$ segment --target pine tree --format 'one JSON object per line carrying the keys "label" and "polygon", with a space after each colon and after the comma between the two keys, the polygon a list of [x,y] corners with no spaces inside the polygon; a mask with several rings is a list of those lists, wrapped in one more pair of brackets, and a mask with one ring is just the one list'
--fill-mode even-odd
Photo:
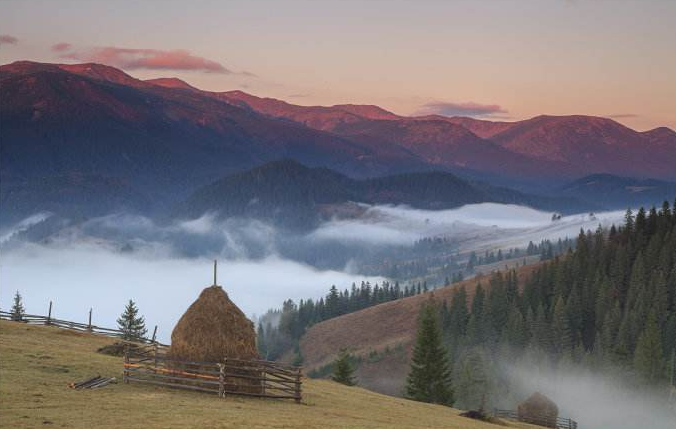
{"label": "pine tree", "polygon": [[562,297],[559,297],[556,303],[552,317],[552,324],[551,328],[552,340],[552,347],[560,358],[567,358],[571,356],[572,349],[573,345],[571,336],[569,320],[566,311],[566,306]]}
{"label": "pine tree", "polygon": [[654,312],[651,311],[644,329],[638,340],[634,357],[634,366],[637,372],[646,382],[653,383],[659,380],[664,376],[663,371],[664,367],[663,363],[663,353],[659,330]]}
{"label": "pine tree", "polygon": [[339,297],[337,289],[334,284],[330,289],[329,293],[326,298],[326,304],[328,311],[328,315],[330,319],[339,315]]}
{"label": "pine tree", "polygon": [[259,321],[257,330],[257,334],[256,338],[257,342],[257,348],[259,355],[263,357],[263,359],[268,359],[268,349],[265,336],[265,331],[262,323]]}
{"label": "pine tree", "polygon": [[22,297],[17,290],[14,297],[14,302],[10,312],[11,312],[11,319],[15,321],[22,321],[25,314],[25,309],[23,303]]}
{"label": "pine tree", "polygon": [[145,322],[144,317],[138,315],[139,311],[134,302],[130,299],[128,303],[125,307],[125,310],[117,320],[119,328],[123,333],[123,338],[126,340],[131,340],[145,337],[147,331],[145,327]]}
{"label": "pine tree", "polygon": [[451,406],[454,402],[450,366],[446,352],[442,345],[436,306],[432,302],[428,302],[421,308],[418,331],[412,359],[410,372],[407,378],[406,391],[406,396],[414,400]]}
{"label": "pine tree", "polygon": [[351,356],[346,349],[342,349],[333,364],[333,369],[332,380],[345,385],[350,386],[356,385],[356,381],[354,375],[354,369],[351,363]]}
{"label": "pine tree", "polygon": [[482,356],[478,350],[475,349],[470,351],[464,359],[458,377],[457,390],[459,405],[460,407],[466,409],[473,409],[484,410],[486,406],[487,397],[489,393],[489,380]]}

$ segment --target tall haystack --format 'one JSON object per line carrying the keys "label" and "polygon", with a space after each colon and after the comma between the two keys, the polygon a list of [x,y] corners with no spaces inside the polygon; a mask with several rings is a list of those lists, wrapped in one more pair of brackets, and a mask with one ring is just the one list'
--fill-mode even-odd
{"label": "tall haystack", "polygon": [[204,289],[197,300],[191,305],[176,325],[171,336],[171,344],[168,354],[171,359],[186,361],[221,362],[226,358],[245,359],[257,359],[256,336],[253,324],[244,314],[229,298],[227,294],[221,287],[214,284]]}
{"label": "tall haystack", "polygon": [[538,392],[536,392],[525,401],[519,405],[517,411],[519,420],[525,422],[547,427],[556,428],[558,415],[558,407],[553,401],[544,395]]}

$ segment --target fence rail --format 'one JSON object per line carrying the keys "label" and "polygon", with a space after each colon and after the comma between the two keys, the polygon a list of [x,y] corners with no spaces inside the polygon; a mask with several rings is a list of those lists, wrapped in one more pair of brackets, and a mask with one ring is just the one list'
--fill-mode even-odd
{"label": "fence rail", "polygon": [[538,415],[530,413],[527,417],[519,416],[518,411],[510,410],[494,409],[493,416],[499,418],[506,418],[521,421],[528,423],[551,428],[562,429],[577,429],[577,422],[569,418],[557,417],[555,421],[551,416],[543,415],[545,414]]}
{"label": "fence rail", "polygon": [[25,323],[31,325],[44,325],[51,326],[99,335],[123,339],[148,344],[153,344],[158,342],[156,340],[157,326],[155,327],[152,338],[136,337],[131,338],[122,331],[117,329],[107,328],[98,326],[91,324],[91,311],[90,314],[90,323],[82,323],[63,320],[51,317],[51,315],[46,316],[38,315],[24,314],[18,315],[12,312],[0,311],[0,320],[7,320]]}
{"label": "fence rail", "polygon": [[301,368],[281,365],[275,362],[256,360],[247,360],[224,358],[222,362],[206,362],[175,360],[166,355],[167,348],[159,345],[153,345],[134,349],[126,349],[124,358],[123,383],[138,383],[212,393],[222,397],[229,395],[237,395],[267,398],[290,399],[300,403],[302,396]]}

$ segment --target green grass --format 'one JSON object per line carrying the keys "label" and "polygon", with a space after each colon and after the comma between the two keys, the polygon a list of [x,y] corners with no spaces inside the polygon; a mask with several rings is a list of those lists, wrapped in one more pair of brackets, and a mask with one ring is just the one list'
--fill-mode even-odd
{"label": "green grass", "polygon": [[[223,399],[207,394],[131,384],[115,384],[96,390],[74,390],[67,387],[69,382],[97,375],[117,377],[121,381],[122,359],[95,353],[98,347],[112,343],[112,339],[49,327],[33,326],[0,320],[0,427],[5,428],[141,428],[311,428],[437,428],[490,429],[498,426],[459,417],[458,410],[381,395],[356,387],[347,387],[330,381],[304,379],[304,400],[300,406],[291,401],[232,397]],[[513,427],[529,427],[512,423]]]}

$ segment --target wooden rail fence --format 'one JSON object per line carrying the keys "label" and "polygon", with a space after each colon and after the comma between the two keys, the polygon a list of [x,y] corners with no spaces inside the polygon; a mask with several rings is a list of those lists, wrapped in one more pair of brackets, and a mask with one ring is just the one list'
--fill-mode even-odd
{"label": "wooden rail fence", "polygon": [[550,428],[563,429],[577,429],[577,422],[569,418],[558,417],[555,422],[550,416],[544,415],[537,415],[529,414],[527,418],[520,417],[516,411],[510,410],[494,409],[493,416],[499,418],[507,418]]}
{"label": "wooden rail fence", "polygon": [[141,343],[152,344],[156,343],[157,326],[155,326],[152,337],[150,338],[136,337],[130,338],[122,331],[118,329],[114,329],[97,326],[91,323],[91,309],[89,313],[89,323],[82,323],[63,320],[51,317],[51,302],[49,316],[25,314],[18,315],[10,312],[0,311],[0,320],[7,320],[25,323],[33,325],[46,325],[83,332],[123,339]]}
{"label": "wooden rail fence", "polygon": [[167,348],[156,344],[135,349],[126,349],[124,358],[123,383],[141,383],[173,388],[184,389],[217,394],[220,398],[229,395],[239,395],[265,398],[292,399],[299,404],[302,398],[302,373],[300,367],[285,366],[274,362],[259,360],[247,360],[224,358],[222,362],[204,362],[175,360],[166,356]]}

